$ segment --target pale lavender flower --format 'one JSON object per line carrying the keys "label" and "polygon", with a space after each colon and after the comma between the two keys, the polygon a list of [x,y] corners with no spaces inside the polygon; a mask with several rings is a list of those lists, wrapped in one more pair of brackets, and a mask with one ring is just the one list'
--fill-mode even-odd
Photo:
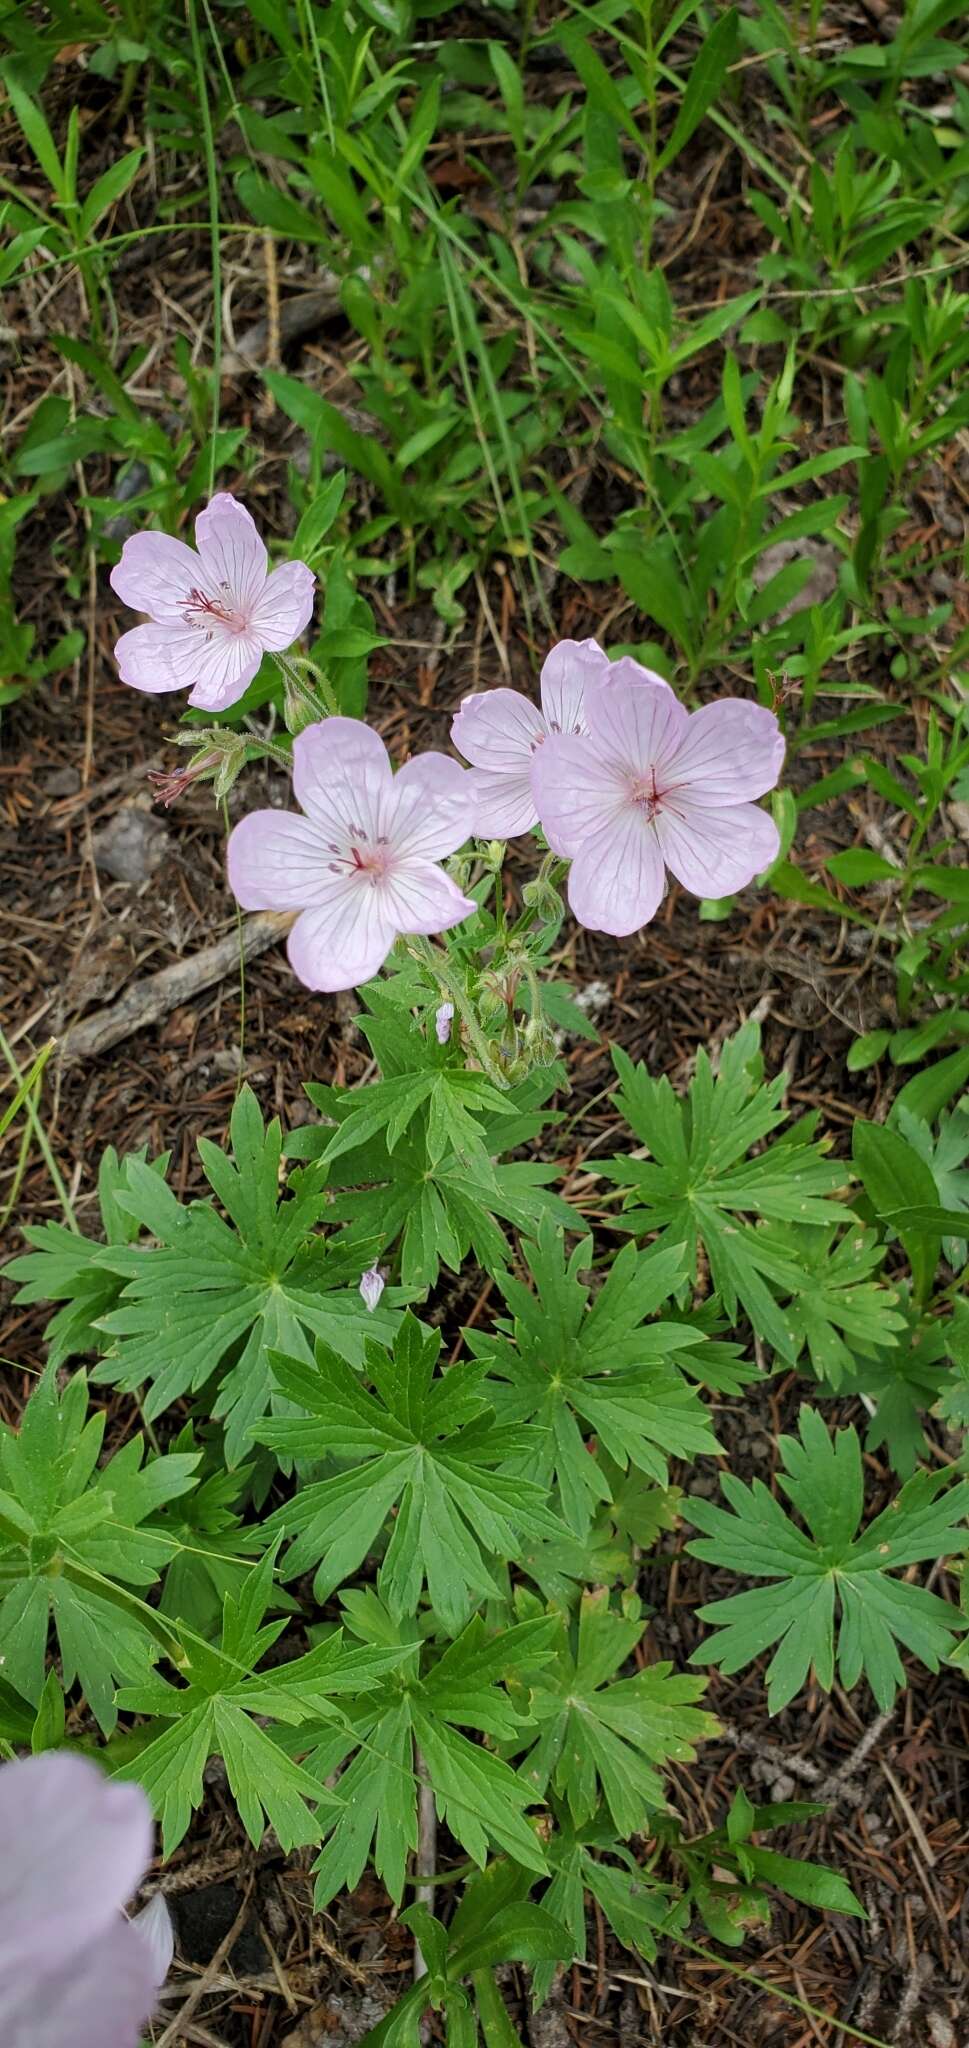
{"label": "pale lavender flower", "polygon": [[777,783],[783,762],[785,744],[773,712],[740,700],[721,700],[689,715],[669,689],[612,679],[588,684],[585,693],[586,735],[550,736],[531,762],[536,806],[552,850],[573,860],[568,885],[569,904],[580,924],[618,936],[631,934],[652,918],[662,898],[666,866],[693,895],[717,900],[735,892],[778,857],[779,837],[774,821],[753,802]]}
{"label": "pale lavender flower", "polygon": [[380,736],[361,721],[334,716],[297,734],[293,748],[293,786],[305,816],[274,810],[255,811],[235,826],[228,843],[229,882],[242,908],[300,911],[288,941],[289,960],[298,978],[311,989],[332,992],[363,984],[376,974],[400,934],[432,934],[455,925],[477,909],[437,863],[464,843],[471,827],[466,771],[446,756],[426,752],[394,773]]}
{"label": "pale lavender flower", "polygon": [[584,694],[587,683],[596,679],[646,681],[667,688],[662,679],[627,656],[613,663],[593,639],[581,641],[564,640],[555,645],[546,659],[540,677],[541,709],[519,692],[504,687],[466,697],[451,726],[451,740],[472,767],[469,781],[475,805],[474,832],[480,838],[506,839],[530,831],[538,821],[530,773],[533,755],[550,734],[582,734],[587,730],[584,713]]}
{"label": "pale lavender flower", "polygon": [[189,704],[220,712],[238,700],[255,676],[265,652],[281,652],[290,647],[309,622],[313,610],[315,578],[306,563],[289,561],[269,573],[267,550],[247,509],[230,494],[218,493],[196,520],[196,550],[171,535],[151,530],[129,537],[109,581],[125,603],[148,615],[150,622],[124,633],[114,651],[123,682],[153,694],[190,688]]}
{"label": "pale lavender flower", "polygon": [[373,1313],[379,1302],[384,1290],[385,1282],[376,1264],[361,1275],[359,1292],[369,1313]]}
{"label": "pale lavender flower", "polygon": [[136,2048],[172,1958],[171,1928],[164,1902],[158,1898],[135,1923],[122,1918],[123,1905],[139,1885],[151,1856],[153,1831],[149,1803],[139,1786],[111,1783],[91,1761],[65,1752],[46,1752],[0,1766],[0,2038],[4,2048]]}
{"label": "pale lavender flower", "polygon": [[437,1041],[440,1046],[446,1045],[450,1039],[453,1020],[455,1012],[453,1002],[444,1002],[438,1006],[435,1015],[435,1028]]}

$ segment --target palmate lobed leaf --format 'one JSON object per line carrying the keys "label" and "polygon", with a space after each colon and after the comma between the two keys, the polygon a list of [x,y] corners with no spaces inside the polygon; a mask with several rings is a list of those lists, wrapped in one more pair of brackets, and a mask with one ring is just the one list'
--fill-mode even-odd
{"label": "palmate lobed leaf", "polygon": [[65,1688],[79,1682],[100,1728],[109,1734],[116,1724],[115,1682],[144,1675],[160,1653],[150,1617],[126,1591],[153,1586],[172,1553],[172,1541],[151,1524],[156,1511],[193,1488],[198,1454],[173,1453],[144,1460],[143,1439],[133,1438],[102,1467],[97,1466],[104,1432],[104,1415],[88,1415],[85,1374],[76,1373],[61,1396],[49,1365],[25,1406],[19,1433],[0,1427],[0,1637],[6,1677],[27,1698],[37,1705],[42,1694],[49,1627],[53,1621],[60,1650]]}
{"label": "palmate lobed leaf", "polygon": [[318,1167],[293,1175],[293,1194],[280,1199],[281,1131],[277,1120],[265,1128],[254,1094],[242,1089],[231,1118],[232,1158],[204,1139],[198,1144],[206,1175],[229,1220],[201,1201],[182,1206],[168,1187],[143,1164],[129,1162],[128,1187],[118,1192],[118,1206],[159,1241],[154,1247],[111,1245],[98,1252],[95,1263],[125,1282],[118,1306],[97,1319],[97,1327],[113,1344],[94,1377],[132,1392],[147,1386],[143,1410],[148,1421],[219,1374],[211,1412],[225,1423],[226,1460],[237,1465],[251,1445],[250,1426],[273,1402],[269,1352],[274,1346],[309,1360],[312,1336],[320,1336],[352,1362],[362,1364],[364,1335],[392,1335],[398,1316],[386,1303],[368,1314],[355,1283],[374,1246],[362,1246],[354,1256],[314,1231],[327,1206],[326,1171]]}
{"label": "palmate lobed leaf", "polygon": [[[687,1099],[677,1099],[665,1078],[656,1080],[617,1049],[614,1055],[622,1083],[616,1102],[653,1155],[648,1161],[622,1157],[604,1163],[601,1172],[626,1190],[624,1214],[616,1222],[640,1235],[657,1232],[660,1245],[684,1244],[690,1279],[697,1279],[700,1246],[706,1255],[713,1287],[731,1322],[743,1308],[759,1334],[785,1360],[793,1365],[807,1345],[815,1371],[837,1384],[871,1342],[890,1343],[903,1321],[896,1314],[896,1294],[877,1277],[884,1252],[835,1199],[849,1178],[843,1165],[825,1158],[826,1145],[813,1140],[815,1119],[809,1117],[778,1139],[771,1136],[786,1115],[780,1105],[785,1076],[763,1083],[758,1027],[750,1023],[724,1045],[716,1078],[702,1048]],[[764,1146],[753,1158],[745,1156],[753,1143]]]}
{"label": "palmate lobed leaf", "polygon": [[204,1769],[210,1755],[222,1756],[242,1822],[256,1847],[268,1822],[286,1849],[318,1842],[322,1828],[315,1809],[336,1805],[334,1795],[281,1747],[271,1724],[294,1728],[325,1715],[338,1726],[344,1717],[333,1702],[349,1693],[362,1692],[408,1658],[402,1646],[346,1648],[339,1630],[309,1654],[263,1672],[255,1670],[286,1622],[265,1624],[264,1617],[273,1596],[274,1552],[269,1552],[248,1574],[239,1595],[225,1598],[221,1644],[214,1647],[189,1636],[182,1667],[183,1684],[176,1686],[157,1676],[120,1691],[117,1704],[126,1711],[153,1716],[160,1732],[116,1775],[143,1785],[161,1822],[165,1854],[172,1854],[204,1797]]}
{"label": "palmate lobed leaf", "polygon": [[906,1565],[962,1553],[969,1545],[964,1519],[969,1505],[969,1481],[949,1486],[947,1473],[917,1473],[862,1533],[863,1471],[857,1433],[850,1427],[831,1438],[818,1412],[802,1407],[799,1438],[781,1437],[779,1446],[785,1469],[778,1481],[808,1528],[800,1529],[759,1480],[749,1486],[726,1474],[720,1483],[733,1512],[691,1497],[684,1511],[705,1536],[687,1549],[708,1562],[770,1583],[699,1608],[700,1619],[717,1624],[716,1632],[694,1655],[694,1661],[718,1663],[729,1674],[778,1644],[767,1670],[769,1710],[780,1711],[813,1674],[823,1690],[831,1690],[836,1669],[847,1688],[866,1676],[881,1710],[888,1710],[905,1679],[897,1645],[907,1648],[933,1671],[950,1651],[961,1624],[957,1609],[927,1590],[889,1576]]}
{"label": "palmate lobed leaf", "polygon": [[520,1432],[512,1469],[560,1494],[564,1518],[575,1535],[584,1538],[599,1504],[611,1500],[611,1487],[587,1438],[591,1435],[622,1471],[632,1466],[665,1488],[668,1482],[668,1459],[717,1451],[717,1443],[706,1409],[679,1362],[690,1358],[693,1373],[701,1378],[707,1331],[685,1319],[646,1322],[682,1281],[687,1257],[682,1246],[666,1246],[643,1253],[630,1244],[620,1251],[595,1297],[591,1298],[592,1240],[584,1239],[567,1258],[563,1231],[548,1217],[522,1249],[534,1288],[512,1275],[502,1275],[499,1284],[514,1319],[500,1319],[496,1336],[468,1335],[476,1356],[489,1368],[489,1394],[500,1422]]}
{"label": "palmate lobed leaf", "polygon": [[[417,1843],[418,1749],[424,1762],[440,1816],[474,1860],[483,1866],[490,1846],[500,1848],[519,1865],[540,1875],[547,1868],[540,1841],[526,1811],[537,1802],[534,1788],[502,1758],[461,1732],[470,1727],[511,1739],[522,1716],[504,1688],[515,1674],[538,1670],[552,1655],[557,1622],[541,1617],[491,1635],[476,1616],[441,1657],[413,1642],[406,1663],[348,1706],[347,1727],[300,1730],[286,1738],[288,1747],[308,1748],[304,1766],[322,1782],[343,1764],[335,1789],[341,1810],[323,1814],[324,1845],[316,1862],[316,1906],[323,1908],[341,1887],[354,1888],[369,1857],[395,1899],[402,1897],[408,1854]],[[394,1621],[372,1596],[365,1604],[355,1599],[347,1610],[353,1626],[393,1632]]]}
{"label": "palmate lobed leaf", "polygon": [[[14,1298],[16,1302],[57,1301],[64,1303],[47,1325],[48,1361],[57,1368],[73,1356],[100,1350],[99,1320],[113,1308],[120,1292],[120,1277],[103,1265],[98,1255],[105,1249],[102,1244],[54,1222],[25,1228],[24,1235],[32,1249],[10,1261],[3,1269],[9,1279],[22,1282]],[[105,1242],[109,1246],[123,1246],[137,1237],[140,1225],[121,1206],[119,1198],[129,1191],[131,1170],[147,1165],[146,1147],[129,1154],[121,1161],[113,1147],[106,1148],[98,1169],[98,1199]],[[165,1153],[151,1163],[150,1170],[163,1178],[171,1155]]]}
{"label": "palmate lobed leaf", "polygon": [[379,1587],[395,1617],[416,1610],[424,1585],[436,1613],[451,1633],[464,1626],[473,1600],[500,1596],[490,1559],[516,1557],[524,1540],[561,1536],[564,1528],[547,1507],[544,1488],[503,1471],[520,1445],[522,1432],[497,1425],[484,1385],[484,1364],[471,1362],[434,1375],[441,1339],[406,1314],[392,1356],[373,1343],[367,1346],[367,1368],[375,1391],[370,1392],[340,1358],[320,1345],[314,1367],[276,1357],[273,1367],[281,1394],[307,1413],[256,1424],[253,1434],[272,1449],[302,1461],[339,1457],[355,1461],[349,1470],[304,1486],[268,1519],[267,1533],[293,1539],[284,1568],[288,1577],[313,1568],[316,1598],[322,1600],[356,1570],[394,1515],[379,1575]]}
{"label": "palmate lobed leaf", "polygon": [[575,1827],[588,1822],[604,1797],[618,1834],[624,1838],[641,1828],[647,1813],[666,1804],[659,1767],[667,1760],[694,1761],[697,1742],[718,1732],[715,1717],[695,1706],[705,1689],[705,1681],[674,1672],[668,1663],[647,1665],[630,1678],[615,1678],[642,1638],[644,1626],[637,1601],[629,1600],[627,1613],[619,1614],[610,1606],[608,1588],[583,1594],[576,1623],[560,1622],[554,1664],[531,1680],[529,1710],[540,1731],[537,1740],[527,1740],[520,1771],[540,1794],[550,1786],[567,1804]]}
{"label": "palmate lobed leaf", "polygon": [[573,1212],[546,1185],[559,1176],[555,1164],[506,1157],[559,1118],[541,1107],[555,1084],[555,1069],[538,1070],[503,1096],[482,1076],[457,1065],[457,1047],[444,1048],[378,985],[367,991],[367,1001],[377,1013],[360,1021],[380,1063],[384,1079],[359,1091],[312,1083],[306,1089],[315,1107],[332,1120],[328,1126],[301,1128],[286,1141],[289,1156],[329,1162],[329,1185],[338,1191],[327,1219],[347,1225],[347,1242],[373,1239],[378,1251],[399,1245],[401,1281],[407,1291],[433,1287],[443,1266],[456,1273],[472,1251],[487,1273],[505,1272],[514,1256],[502,1223],[533,1233],[545,1214],[572,1228]]}

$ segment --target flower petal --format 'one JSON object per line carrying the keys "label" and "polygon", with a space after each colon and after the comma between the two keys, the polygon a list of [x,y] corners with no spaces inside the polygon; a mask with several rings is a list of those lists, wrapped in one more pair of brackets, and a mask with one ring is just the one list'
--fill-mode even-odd
{"label": "flower petal", "polygon": [[163,1894],[157,1891],[142,1911],[131,1920],[130,1927],[148,1948],[154,1985],[159,1988],[163,1985],[171,1967],[174,1954],[174,1930],[171,1915]]}
{"label": "flower petal", "polygon": [[172,668],[177,672],[184,660],[183,681],[194,683],[188,701],[191,706],[214,712],[224,711],[241,698],[257,673],[262,661],[262,647],[252,635],[236,633],[216,621],[204,633],[194,628],[187,628],[184,637],[171,645]]}
{"label": "flower petal", "polygon": [[721,808],[692,803],[692,793],[665,799],[654,821],[663,856],[671,871],[686,889],[700,898],[717,899],[733,894],[771,864],[779,852],[779,833],[771,817],[753,804],[743,803]]}
{"label": "flower petal", "polygon": [[112,1783],[88,1760],[63,1752],[48,1752],[0,1766],[0,1987],[49,1968],[52,1936],[56,1936],[58,1955],[71,1960],[107,1929],[140,1882],[151,1856],[153,1831],[149,1804],[140,1787]]}
{"label": "flower petal", "polygon": [[578,735],[550,735],[531,759],[531,785],[538,814],[551,848],[561,855],[574,856],[586,839],[615,817],[628,800],[628,775],[597,753],[590,737]]}
{"label": "flower petal", "polygon": [[385,831],[384,810],[390,800],[392,776],[388,754],[380,736],[362,721],[337,715],[308,727],[295,738],[293,752],[293,788],[300,806],[317,823],[328,841],[345,835],[351,825],[360,826],[375,838]]}
{"label": "flower petal", "polygon": [[451,740],[458,750],[473,766],[493,772],[514,772],[526,765],[532,750],[545,734],[547,725],[537,706],[519,692],[503,687],[465,698],[452,723]]}
{"label": "flower petal", "polygon": [[542,710],[550,733],[567,733],[585,730],[584,709],[584,691],[587,680],[603,676],[611,669],[608,657],[593,638],[579,642],[567,639],[559,642],[552,648],[542,667],[540,681]]}
{"label": "flower petal", "polygon": [[266,651],[285,651],[301,635],[311,619],[314,606],[316,578],[308,566],[300,561],[284,562],[269,575],[251,617],[251,630]]}
{"label": "flower petal", "polygon": [[343,875],[331,878],[333,886],[325,902],[300,914],[289,936],[287,950],[290,963],[299,980],[310,989],[322,992],[335,992],[361,985],[375,977],[398,935],[398,929],[384,899],[384,888],[374,886],[369,876]]}
{"label": "flower petal", "polygon": [[529,763],[518,772],[492,773],[478,768],[468,771],[473,820],[472,831],[475,837],[485,840],[503,840],[519,836],[533,829],[538,821]]}
{"label": "flower petal", "polygon": [[395,775],[393,785],[394,804],[388,814],[390,838],[395,850],[408,855],[437,860],[456,851],[469,838],[473,828],[472,772],[442,753],[427,752],[411,760]]}
{"label": "flower petal", "polygon": [[121,680],[132,687],[151,694],[160,694],[186,687],[186,677],[173,668],[171,656],[172,628],[163,625],[149,624],[136,627],[121,635],[114,650]]}
{"label": "flower petal", "polygon": [[568,895],[571,910],[581,925],[617,936],[628,936],[650,921],[662,900],[664,885],[663,862],[655,831],[638,806],[625,805],[616,820],[584,840],[569,872]]}
{"label": "flower petal", "polygon": [[784,761],[785,743],[774,713],[763,707],[740,700],[727,699],[707,705],[689,716],[686,729],[667,770],[675,789],[687,788],[691,803],[719,807],[757,798],[776,785]]}
{"label": "flower petal", "polygon": [[380,886],[380,892],[399,932],[432,934],[449,928],[476,912],[478,905],[465,896],[441,868],[426,860],[408,858],[394,867]]}
{"label": "flower petal", "polygon": [[600,679],[609,684],[618,682],[636,686],[645,684],[667,691],[671,691],[671,687],[667,680],[657,672],[646,667],[631,656],[622,656],[608,664],[607,672]]}
{"label": "flower petal", "polygon": [[4,2048],[139,2048],[143,2026],[153,2010],[158,1986],[151,1948],[134,1926],[119,1919],[69,1963],[51,1962],[51,1949],[56,1953],[57,1926],[49,1907],[43,1923],[47,1946],[47,1966],[37,1972],[19,1970],[16,1988],[0,1982],[0,2024]]}
{"label": "flower petal", "polygon": [[196,520],[195,539],[207,585],[212,593],[227,589],[236,605],[250,613],[255,609],[266,583],[268,564],[267,550],[247,509],[231,493],[217,493]]}
{"label": "flower petal", "polygon": [[202,565],[196,552],[184,542],[165,533],[151,530],[132,535],[125,541],[120,560],[111,571],[109,581],[116,594],[133,609],[147,614],[157,623],[181,623],[189,592],[201,581]]}
{"label": "flower petal", "polygon": [[263,809],[249,814],[233,828],[227,846],[228,883],[243,909],[295,910],[310,907],[332,894],[332,871],[328,864],[333,857],[314,822],[290,812]]}
{"label": "flower petal", "polygon": [[599,758],[612,763],[636,778],[664,765],[675,753],[688,724],[688,714],[666,684],[648,682],[646,671],[640,670],[636,682],[626,678],[588,684],[584,703],[591,744]]}

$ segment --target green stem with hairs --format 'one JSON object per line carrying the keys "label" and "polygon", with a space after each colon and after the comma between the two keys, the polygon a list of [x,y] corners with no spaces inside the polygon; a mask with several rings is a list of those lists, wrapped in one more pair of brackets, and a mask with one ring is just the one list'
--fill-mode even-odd
{"label": "green stem with hairs", "polygon": [[490,1045],[483,1032],[460,976],[452,973],[450,962],[421,935],[407,935],[402,942],[413,958],[428,969],[446,999],[452,1001],[463,1024],[483,1072],[497,1086],[505,1091],[510,1083],[496,1062]]}

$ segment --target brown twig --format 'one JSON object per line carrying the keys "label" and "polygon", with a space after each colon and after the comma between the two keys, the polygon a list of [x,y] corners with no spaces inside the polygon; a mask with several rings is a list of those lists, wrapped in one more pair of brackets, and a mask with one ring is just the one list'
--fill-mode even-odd
{"label": "brown twig", "polygon": [[292,913],[263,911],[247,919],[240,929],[188,958],[132,984],[115,1003],[70,1028],[59,1042],[58,1054],[61,1066],[89,1060],[163,1017],[196,994],[220,981],[236,967],[241,953],[246,960],[259,956],[288,931],[293,921]]}

